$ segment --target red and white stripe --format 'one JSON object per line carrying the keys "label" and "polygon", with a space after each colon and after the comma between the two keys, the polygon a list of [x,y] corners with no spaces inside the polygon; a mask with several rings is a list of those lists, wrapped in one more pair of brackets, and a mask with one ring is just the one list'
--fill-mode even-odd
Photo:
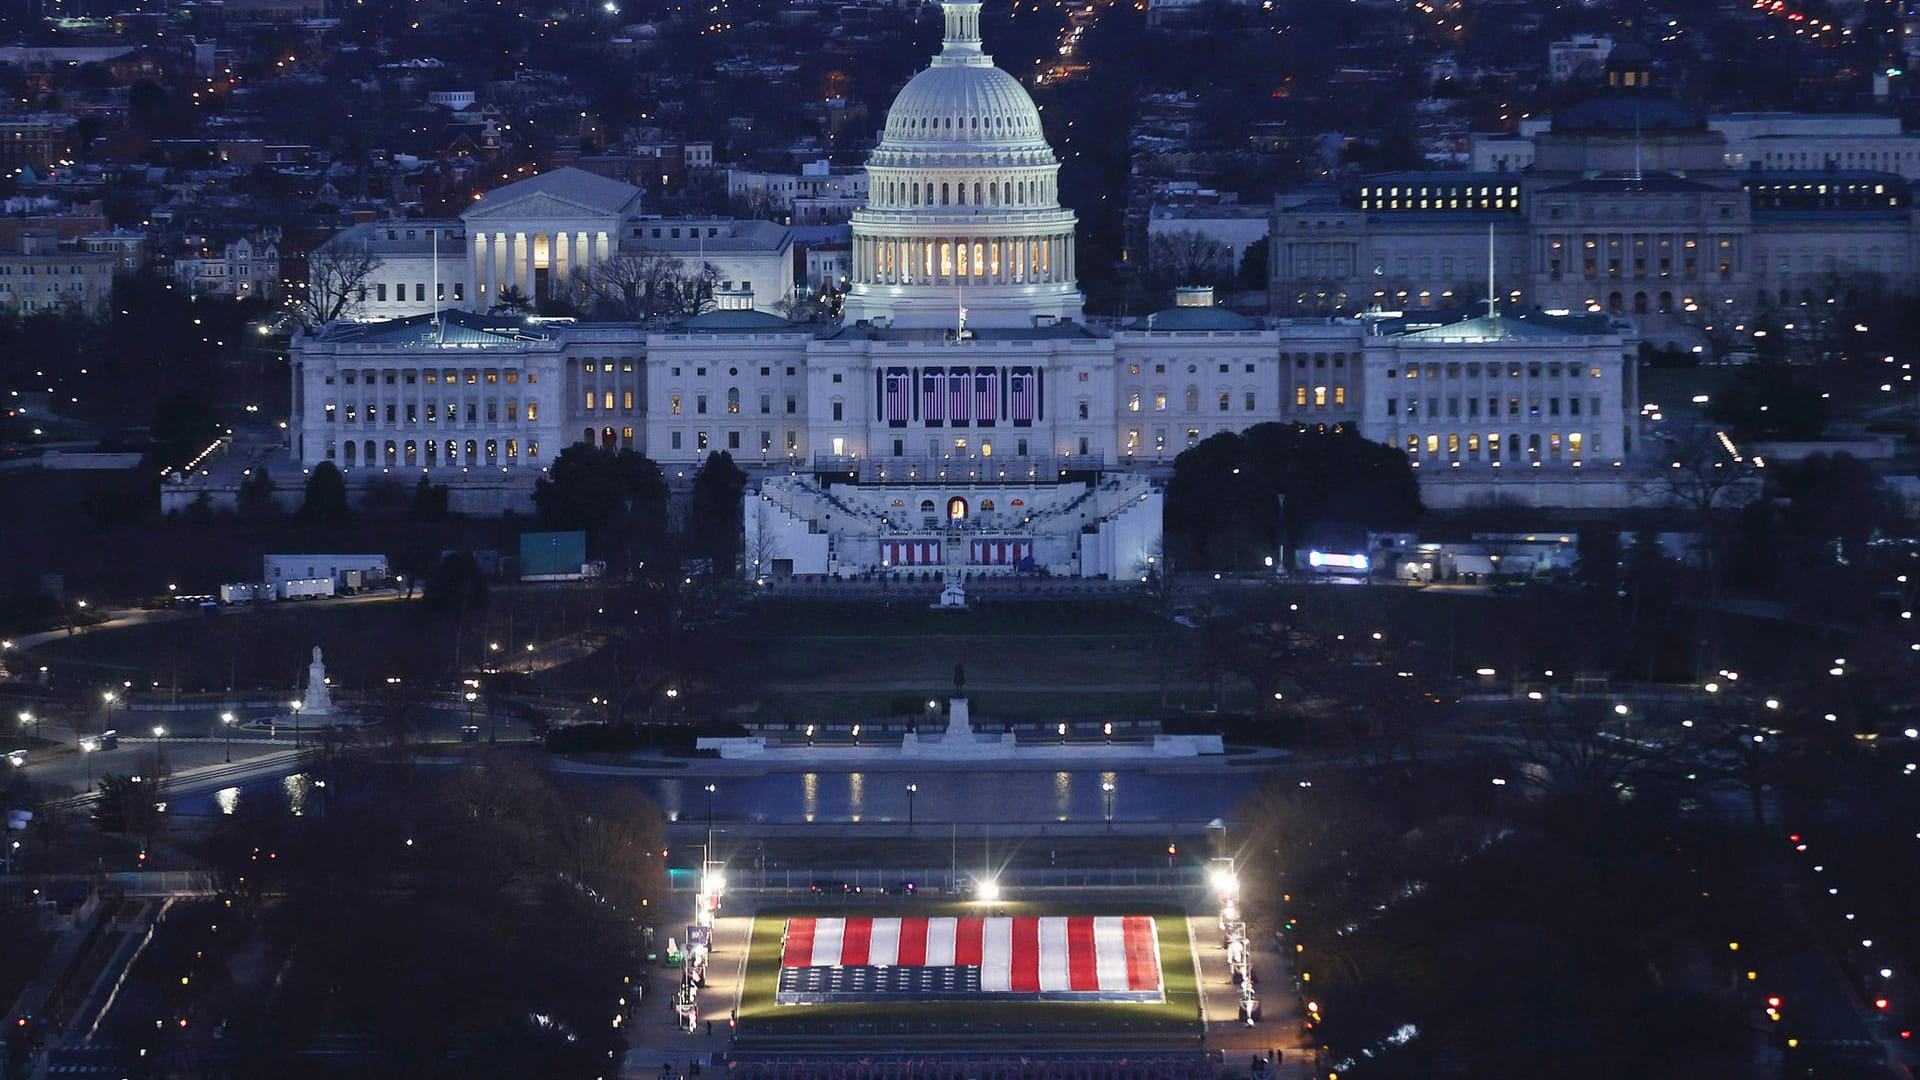
{"label": "red and white stripe", "polygon": [[896,368],[888,371],[885,377],[886,382],[887,420],[891,422],[904,422],[911,420],[911,406],[912,392],[910,372],[903,368]]}
{"label": "red and white stripe", "polygon": [[1034,420],[1034,399],[1035,377],[1029,369],[1015,369],[1009,378],[1011,397],[1011,418],[1017,423],[1025,423]]}
{"label": "red and white stripe", "polygon": [[1144,916],[1051,916],[976,918],[933,917],[873,918],[796,918],[788,920],[781,967],[900,966],[979,966],[982,993],[1157,991],[1162,988],[1155,920]]}

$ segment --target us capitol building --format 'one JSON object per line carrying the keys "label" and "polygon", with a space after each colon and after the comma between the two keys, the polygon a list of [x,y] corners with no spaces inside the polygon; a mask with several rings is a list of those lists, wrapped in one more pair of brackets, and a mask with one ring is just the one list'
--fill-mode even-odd
{"label": "us capitol building", "polygon": [[[665,222],[639,213],[639,190],[566,168],[490,192],[457,221],[380,223],[376,230],[416,230],[400,268],[423,267],[423,230],[433,230],[432,270],[380,269],[412,309],[368,299],[361,320],[339,320],[294,339],[291,454],[303,468],[332,460],[356,487],[379,475],[449,483],[455,506],[477,512],[529,506],[533,482],[565,446],[581,442],[642,451],[683,484],[711,452],[724,450],[756,476],[745,522],[749,574],[902,570],[963,560],[970,573],[1011,573],[1025,565],[1083,577],[1134,574],[1162,530],[1160,478],[1179,452],[1215,434],[1269,422],[1351,426],[1412,456],[1429,506],[1499,499],[1557,505],[1621,505],[1638,498],[1636,334],[1628,320],[1500,311],[1459,322],[1414,317],[1249,319],[1214,306],[1209,290],[1182,289],[1173,308],[1127,323],[1088,320],[1075,277],[1075,214],[1060,204],[1059,167],[1029,94],[982,50],[979,2],[946,3],[943,50],[899,92],[868,165],[869,203],[852,216],[852,260],[842,320],[831,324],[788,322],[764,306],[792,282],[791,255],[770,222]],[[664,329],[484,313],[501,287],[546,293],[589,280],[617,253],[643,246],[706,262],[728,257],[715,308]]]}

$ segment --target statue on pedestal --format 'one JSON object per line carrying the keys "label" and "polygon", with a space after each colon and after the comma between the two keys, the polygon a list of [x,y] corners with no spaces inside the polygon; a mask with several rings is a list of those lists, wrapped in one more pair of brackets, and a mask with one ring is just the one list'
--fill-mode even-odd
{"label": "statue on pedestal", "polygon": [[321,647],[315,646],[312,650],[312,658],[309,668],[307,689],[301,707],[302,715],[308,718],[331,715],[334,709],[326,679],[326,673]]}

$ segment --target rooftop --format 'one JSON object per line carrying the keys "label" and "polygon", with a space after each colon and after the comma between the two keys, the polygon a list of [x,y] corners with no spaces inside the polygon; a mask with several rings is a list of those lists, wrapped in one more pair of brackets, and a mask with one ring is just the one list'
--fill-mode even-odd
{"label": "rooftop", "polygon": [[553,340],[554,333],[542,325],[519,316],[487,315],[455,310],[449,310],[385,321],[364,323],[336,322],[322,329],[319,335],[322,341],[340,344],[374,344],[400,346],[425,345],[499,345],[520,342]]}
{"label": "rooftop", "polygon": [[[1555,316],[1536,311],[1489,316],[1483,315],[1456,319],[1460,312],[1435,312],[1426,316],[1405,316],[1376,324],[1376,331],[1382,336],[1395,336],[1422,342],[1478,342],[1594,336],[1618,333],[1605,316],[1583,315]],[[1457,319],[1436,324],[1436,320]]]}

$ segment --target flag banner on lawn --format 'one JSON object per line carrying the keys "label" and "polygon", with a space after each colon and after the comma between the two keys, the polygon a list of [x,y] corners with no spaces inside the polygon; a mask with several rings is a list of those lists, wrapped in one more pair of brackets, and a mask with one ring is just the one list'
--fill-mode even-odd
{"label": "flag banner on lawn", "polygon": [[776,1004],[789,1005],[871,1001],[899,1002],[978,999],[1056,1001],[1162,1002],[1164,993],[1155,919],[1144,916],[1031,916],[982,918],[926,917],[793,918],[785,924]]}

